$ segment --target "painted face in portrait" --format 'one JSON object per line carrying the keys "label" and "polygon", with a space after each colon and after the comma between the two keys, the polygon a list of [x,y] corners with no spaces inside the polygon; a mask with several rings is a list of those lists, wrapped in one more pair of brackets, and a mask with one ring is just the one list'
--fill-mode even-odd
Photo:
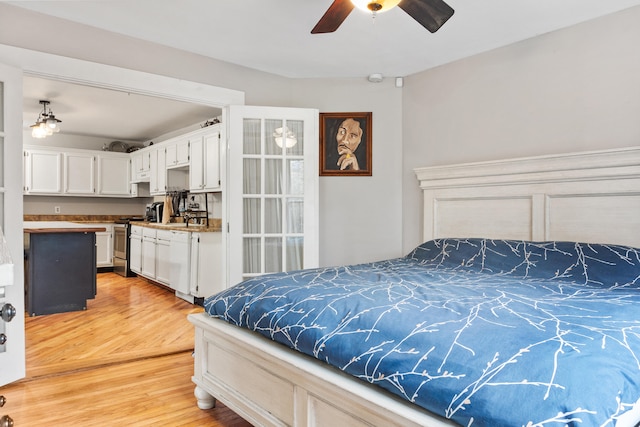
{"label": "painted face in portrait", "polygon": [[339,154],[341,155],[355,152],[361,141],[363,132],[358,121],[351,118],[344,120],[338,129],[336,137],[338,146],[337,149]]}

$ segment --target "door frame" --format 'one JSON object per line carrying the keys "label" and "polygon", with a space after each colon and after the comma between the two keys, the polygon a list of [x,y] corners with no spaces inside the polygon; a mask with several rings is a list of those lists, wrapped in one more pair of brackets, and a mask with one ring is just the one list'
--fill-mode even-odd
{"label": "door frame", "polygon": [[0,78],[3,82],[4,104],[4,131],[0,136],[4,137],[3,151],[0,161],[3,165],[4,180],[3,185],[4,200],[0,207],[3,211],[2,216],[4,221],[3,230],[13,265],[13,284],[8,286],[4,287],[5,295],[0,298],[0,307],[9,302],[16,308],[16,314],[11,322],[3,322],[7,339],[4,352],[0,353],[0,386],[4,385],[24,377],[26,373],[25,367],[24,300],[24,279],[23,256],[24,247],[22,191],[22,169],[23,165],[22,148],[22,109],[18,110],[12,105],[22,106],[23,90],[22,74],[18,68],[11,65],[0,59]]}
{"label": "door frame", "polygon": [[[0,44],[0,56],[2,64],[15,68],[20,72],[20,87],[13,90],[4,107],[12,117],[19,115],[19,119],[7,120],[7,124],[14,123],[22,123],[22,76],[26,75],[76,84],[163,98],[214,107],[222,109],[228,105],[243,105],[245,101],[244,92],[176,78],[66,57]],[[16,215],[18,226],[6,231],[7,240],[13,243],[12,250],[15,266],[15,283],[13,290],[24,296],[24,279],[21,266],[23,248],[18,246],[23,246],[22,162],[10,162],[5,169],[5,179],[15,177],[17,195],[10,200],[15,200],[19,211]],[[22,340],[24,340],[24,308],[20,305],[21,316],[17,316],[11,323],[22,328]],[[22,151],[22,129],[14,129],[18,134],[14,150]],[[15,371],[13,381],[25,376],[23,352],[22,370]]]}
{"label": "door frame", "polygon": [[150,73],[61,56],[0,44],[0,57],[4,64],[21,69],[25,75],[112,90],[199,104],[219,108],[232,104],[242,105],[245,101],[245,93],[241,91]]}

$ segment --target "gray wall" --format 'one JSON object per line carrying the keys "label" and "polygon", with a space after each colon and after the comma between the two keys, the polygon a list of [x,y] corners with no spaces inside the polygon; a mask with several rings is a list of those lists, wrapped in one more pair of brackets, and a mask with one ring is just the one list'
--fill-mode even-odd
{"label": "gray wall", "polygon": [[365,262],[399,256],[402,248],[401,196],[402,148],[402,89],[396,88],[392,79],[386,79],[380,83],[370,83],[364,77],[360,79],[307,79],[293,81],[293,105],[318,108],[322,112],[372,112],[372,177],[344,177],[328,176],[320,178],[320,232],[321,236],[320,259],[322,265],[330,265]]}
{"label": "gray wall", "polygon": [[422,212],[421,195],[412,169],[416,167],[578,151],[584,151],[640,145],[640,6],[625,11],[413,75],[405,79],[403,110],[403,248],[405,252],[422,242]]}

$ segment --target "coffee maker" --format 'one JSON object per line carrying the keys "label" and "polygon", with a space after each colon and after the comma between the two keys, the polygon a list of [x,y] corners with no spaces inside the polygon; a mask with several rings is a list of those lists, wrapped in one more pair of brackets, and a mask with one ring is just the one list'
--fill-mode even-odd
{"label": "coffee maker", "polygon": [[146,205],[145,220],[149,222],[162,222],[164,202],[155,202]]}

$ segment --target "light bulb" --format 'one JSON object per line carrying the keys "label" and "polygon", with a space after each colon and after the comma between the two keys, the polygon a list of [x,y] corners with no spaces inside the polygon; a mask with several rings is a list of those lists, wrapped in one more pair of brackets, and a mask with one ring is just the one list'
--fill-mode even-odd
{"label": "light bulb", "polygon": [[373,12],[377,13],[384,12],[398,5],[401,0],[351,0],[354,5],[358,8],[365,11],[369,12]]}
{"label": "light bulb", "polygon": [[284,144],[285,148],[290,148],[297,144],[297,139],[296,135],[285,127],[286,128],[277,128],[273,134],[274,139],[278,147],[282,148]]}

